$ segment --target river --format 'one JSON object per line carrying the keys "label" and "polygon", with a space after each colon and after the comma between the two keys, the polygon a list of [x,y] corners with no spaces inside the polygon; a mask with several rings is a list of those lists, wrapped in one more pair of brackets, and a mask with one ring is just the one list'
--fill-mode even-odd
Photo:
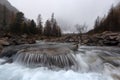
{"label": "river", "polygon": [[[78,63],[78,69],[74,71],[75,70],[68,69],[70,70],[51,70],[45,67],[30,68],[23,65],[21,65],[15,62],[11,63],[7,63],[3,64],[0,65],[0,80],[120,80],[120,48],[114,47],[105,47],[87,46],[80,46],[78,50],[75,55],[74,54],[76,60]],[[0,63],[1,63],[6,60],[2,58],[0,59]]]}

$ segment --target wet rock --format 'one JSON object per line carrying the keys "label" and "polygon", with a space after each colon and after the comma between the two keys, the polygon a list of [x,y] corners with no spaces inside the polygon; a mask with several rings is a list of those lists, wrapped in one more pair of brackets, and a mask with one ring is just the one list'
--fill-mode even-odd
{"label": "wet rock", "polygon": [[1,64],[12,63],[13,61],[13,59],[11,58],[7,60],[1,63]]}
{"label": "wet rock", "polygon": [[3,46],[0,45],[0,55],[2,50],[3,50]]}
{"label": "wet rock", "polygon": [[77,62],[76,61],[74,57],[71,52],[73,52],[68,48],[62,48],[58,47],[60,48],[40,48],[42,49],[35,48],[31,48],[22,50],[17,53],[15,57],[16,57],[15,59],[16,61],[28,66],[39,67],[43,66],[46,67],[51,68],[55,67],[64,68],[70,68],[72,66],[76,65]]}
{"label": "wet rock", "polygon": [[103,46],[119,46],[120,42],[120,33],[106,32],[108,31],[101,33],[100,34],[96,34],[90,37],[88,37],[88,41],[86,43],[87,45],[92,44],[90,45]]}
{"label": "wet rock", "polygon": [[0,39],[0,45],[5,46],[11,45],[10,44],[7,40],[3,39]]}
{"label": "wet rock", "polygon": [[19,62],[28,65],[26,66],[31,66],[35,67],[39,66],[43,66],[51,68],[54,67],[65,68],[69,68],[73,65],[77,65],[77,63],[73,55],[75,53],[71,50],[75,50],[77,46],[78,49],[78,46],[69,44],[59,44],[51,43],[47,43],[45,44],[28,44],[16,46],[11,46],[4,49],[2,51],[0,55],[0,57],[6,57],[14,59],[15,62],[16,60],[19,64]]}
{"label": "wet rock", "polygon": [[36,39],[32,39],[20,38],[10,38],[9,41],[12,45],[16,45],[27,44],[32,44],[36,43],[35,40]]}
{"label": "wet rock", "polygon": [[11,46],[4,48],[1,53],[0,57],[10,57],[14,55],[19,51],[23,49],[30,48],[42,48],[47,47],[45,48],[49,47],[47,48],[51,47],[55,48],[56,47],[61,47],[66,48],[66,47],[72,50],[77,50],[78,49],[78,45],[72,44],[61,44],[57,43],[59,44],[53,43],[47,43],[47,42],[44,44],[25,44],[21,45]]}
{"label": "wet rock", "polygon": [[27,38],[28,36],[29,35],[25,34],[21,36],[23,38]]}
{"label": "wet rock", "polygon": [[114,78],[112,79],[119,80],[120,80],[120,75],[118,74],[112,74],[110,75]]}
{"label": "wet rock", "polygon": [[107,40],[102,42],[104,43],[102,44],[109,46],[117,46],[119,43],[119,41],[116,41],[112,40],[114,41]]}

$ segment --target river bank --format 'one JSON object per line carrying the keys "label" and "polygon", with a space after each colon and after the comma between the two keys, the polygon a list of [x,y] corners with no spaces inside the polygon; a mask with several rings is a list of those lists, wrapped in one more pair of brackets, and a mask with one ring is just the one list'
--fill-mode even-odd
{"label": "river bank", "polygon": [[9,34],[4,34],[0,36],[0,51],[5,47],[7,46],[14,45],[28,44],[32,44],[36,43],[36,39],[37,40],[48,42],[54,42],[69,43],[74,43],[79,44],[79,43],[83,45],[92,46],[113,46],[120,47],[120,32],[110,32],[106,31],[106,32],[95,34],[90,35],[86,34],[83,34],[82,37],[82,43],[80,37],[76,34],[66,34],[61,37],[48,37],[36,35],[25,35],[27,34],[21,35],[10,34],[8,33]]}
{"label": "river bank", "polygon": [[45,41],[56,42],[65,42],[72,43],[70,42],[79,43],[83,45],[92,46],[113,46],[120,47],[120,32],[110,32],[106,31],[106,32],[95,34],[90,35],[88,34],[83,34],[82,37],[82,42],[79,36],[75,34],[68,35],[58,38],[52,39],[48,39]]}

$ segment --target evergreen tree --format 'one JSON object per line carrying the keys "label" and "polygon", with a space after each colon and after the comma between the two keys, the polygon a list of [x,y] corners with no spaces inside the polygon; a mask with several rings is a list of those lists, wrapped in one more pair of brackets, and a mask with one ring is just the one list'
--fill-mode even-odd
{"label": "evergreen tree", "polygon": [[[120,31],[120,3],[116,6],[112,6],[111,9],[109,10],[108,15],[106,17],[104,17],[100,20],[99,26],[98,23],[97,24],[98,27],[94,27],[94,29],[90,31],[89,31],[89,33],[100,33],[105,31],[119,32]],[[96,26],[96,23],[95,23],[95,26]],[[98,21],[97,21],[98,22]]]}
{"label": "evergreen tree", "polygon": [[17,14],[16,12],[16,16],[14,21],[11,25],[11,29],[10,30],[14,33],[21,33],[21,26],[24,20],[24,14],[22,12],[18,12]]}
{"label": "evergreen tree", "polygon": [[21,28],[21,32],[27,34],[31,33],[29,32],[29,28],[26,22],[23,22]]}
{"label": "evergreen tree", "polygon": [[48,19],[45,24],[44,31],[44,35],[50,37],[51,35],[51,30],[52,30],[50,21]]}
{"label": "evergreen tree", "polygon": [[56,21],[53,25],[52,30],[52,36],[56,36],[57,34],[57,24]]}
{"label": "evergreen tree", "polygon": [[61,35],[61,30],[57,23],[56,19],[54,17],[54,13],[52,13],[51,20],[51,36],[58,37],[62,36]]}
{"label": "evergreen tree", "polygon": [[43,34],[43,30],[42,21],[41,15],[39,13],[37,20],[37,31],[41,36]]}
{"label": "evergreen tree", "polygon": [[59,26],[58,27],[56,20],[53,25],[52,32],[52,36],[56,37],[60,37],[61,35],[61,30]]}
{"label": "evergreen tree", "polygon": [[30,32],[31,34],[35,34],[36,32],[36,22],[35,24],[34,20],[31,20],[29,28],[30,28]]}
{"label": "evergreen tree", "polygon": [[57,33],[58,31],[57,37],[61,37],[62,36],[62,32],[60,27],[58,25],[57,29]]}
{"label": "evergreen tree", "polygon": [[62,33],[61,34],[61,30],[57,23],[56,19],[54,17],[54,12],[51,17],[51,20],[47,20],[45,24],[44,33],[45,36],[51,36],[56,37],[60,37]]}
{"label": "evergreen tree", "polygon": [[98,16],[95,22],[94,28],[95,28],[99,27],[100,23],[100,17]]}
{"label": "evergreen tree", "polygon": [[51,28],[53,28],[53,26],[56,21],[54,17],[54,13],[52,13],[51,18]]}

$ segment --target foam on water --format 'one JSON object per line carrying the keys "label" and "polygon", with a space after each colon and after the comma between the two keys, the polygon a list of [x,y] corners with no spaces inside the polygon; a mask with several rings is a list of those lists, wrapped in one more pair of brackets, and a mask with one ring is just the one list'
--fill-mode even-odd
{"label": "foam on water", "polygon": [[37,68],[33,69],[24,67],[20,65],[12,63],[13,64],[8,64],[0,65],[0,80],[111,80],[113,79],[108,76],[104,74],[100,73],[91,73],[93,72],[89,73],[81,73],[75,72],[71,70],[65,71],[64,70],[58,71],[53,71],[49,70],[46,68]]}
{"label": "foam on water", "polygon": [[[90,47],[82,46],[82,48],[81,46],[77,52],[79,54],[74,55],[74,57],[78,63],[77,65],[79,66],[77,71],[69,70],[50,70],[44,67],[33,68],[27,67],[23,65],[21,65],[15,62],[10,64],[7,63],[3,65],[0,65],[0,80],[120,80],[120,67],[117,67],[112,64],[108,62],[106,62],[100,57],[98,56],[103,56],[107,55],[112,57],[113,55],[115,58],[115,55],[111,53],[112,52],[108,50],[109,48],[105,50],[102,50],[105,48],[100,48]],[[4,62],[5,61],[4,59],[0,59],[0,63]],[[120,54],[116,53],[114,53],[118,56]],[[113,47],[112,51],[114,49]],[[120,60],[118,60],[119,61],[120,63]],[[116,49],[115,51],[117,51]]]}

